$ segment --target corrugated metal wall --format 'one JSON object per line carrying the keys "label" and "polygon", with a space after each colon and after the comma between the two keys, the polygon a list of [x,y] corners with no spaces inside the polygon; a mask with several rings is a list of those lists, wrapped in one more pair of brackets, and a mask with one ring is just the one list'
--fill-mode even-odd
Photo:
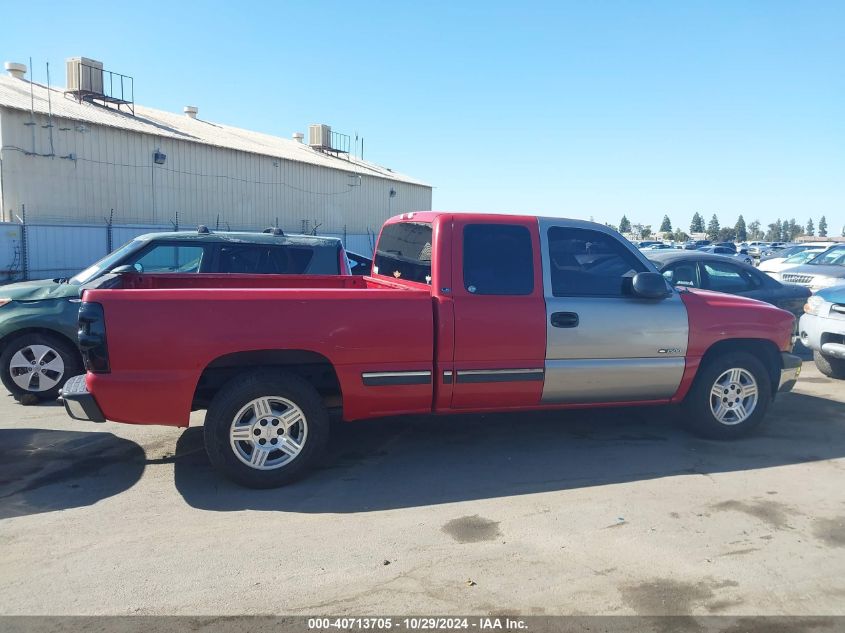
{"label": "corrugated metal wall", "polygon": [[[114,224],[168,225],[177,220],[182,228],[204,223],[214,227],[219,215],[220,224],[255,229],[278,223],[286,232],[300,231],[304,222],[321,233],[367,234],[378,229],[386,218],[403,212],[431,209],[431,188],[376,177],[193,143],[188,137],[183,141],[53,118],[53,128],[45,127],[47,118],[36,114],[36,125],[28,125],[30,114],[0,107],[2,149],[1,161],[3,220],[13,222],[25,203],[29,222],[100,223],[114,209]],[[155,165],[152,156],[157,149],[167,156],[164,165]]]}
{"label": "corrugated metal wall", "polygon": [[[309,232],[343,238],[349,250],[370,256],[375,235],[386,218],[403,212],[431,209],[431,188],[292,161],[182,141],[54,118],[50,129],[47,118],[36,114],[35,125],[29,125],[30,114],[0,107],[0,171],[2,212],[0,228],[0,280],[22,277],[22,231],[18,222],[26,206],[29,279],[74,275],[107,253],[106,221],[113,209],[113,248],[142,233],[172,229],[175,222],[182,230],[200,224],[232,230],[258,230],[277,223],[288,233]],[[167,156],[163,165],[154,164],[153,153],[158,150]]]}

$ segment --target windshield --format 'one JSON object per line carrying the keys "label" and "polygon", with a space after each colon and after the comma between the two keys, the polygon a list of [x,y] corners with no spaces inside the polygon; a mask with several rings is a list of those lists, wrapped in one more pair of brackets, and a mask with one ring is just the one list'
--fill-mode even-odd
{"label": "windshield", "polygon": [[127,255],[141,247],[145,242],[138,240],[132,240],[119,248],[89,267],[79,273],[70,279],[69,283],[80,285],[88,282],[99,276],[106,270],[112,267],[119,261]]}
{"label": "windshield", "polygon": [[845,266],[845,245],[830,248],[830,249],[821,253],[807,263],[814,265],[830,265]]}
{"label": "windshield", "polygon": [[798,264],[803,263],[814,257],[819,254],[820,251],[816,250],[806,250],[794,254],[784,259],[784,263],[794,264]]}

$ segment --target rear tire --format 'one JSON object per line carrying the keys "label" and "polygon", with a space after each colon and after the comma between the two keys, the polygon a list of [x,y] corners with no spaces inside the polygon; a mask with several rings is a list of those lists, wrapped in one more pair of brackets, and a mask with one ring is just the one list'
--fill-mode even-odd
{"label": "rear tire", "polygon": [[686,426],[695,434],[712,439],[733,439],[747,435],[760,425],[771,401],[772,387],[770,376],[762,362],[754,355],[744,352],[733,352],[713,358],[700,368],[693,385],[685,399],[683,408]]}
{"label": "rear tire", "polygon": [[815,364],[821,373],[829,377],[837,379],[845,379],[845,360],[831,357],[814,350],[813,355]]}
{"label": "rear tire", "polygon": [[8,390],[20,401],[25,404],[30,404],[35,400],[54,400],[58,397],[59,391],[68,379],[81,372],[81,360],[78,350],[54,334],[30,333],[15,337],[6,344],[0,357],[0,379]]}
{"label": "rear tire", "polygon": [[256,371],[232,380],[219,391],[209,406],[204,425],[205,446],[211,463],[228,478],[243,486],[251,488],[272,488],[282,486],[300,477],[317,463],[327,443],[330,432],[329,415],[319,395],[312,385],[295,375],[273,371]]}

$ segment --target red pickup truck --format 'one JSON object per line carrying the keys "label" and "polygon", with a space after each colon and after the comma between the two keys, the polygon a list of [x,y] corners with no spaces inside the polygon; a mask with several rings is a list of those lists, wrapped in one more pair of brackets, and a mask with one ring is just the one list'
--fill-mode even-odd
{"label": "red pickup truck", "polygon": [[79,316],[79,341],[88,374],[71,379],[62,392],[67,412],[76,419],[187,426],[191,410],[206,409],[204,440],[211,462],[233,480],[253,488],[284,485],[313,465],[328,440],[332,410],[348,421],[397,414],[474,412],[678,403],[686,409],[685,419],[696,432],[715,438],[734,438],[758,426],[776,392],[792,389],[800,370],[800,359],[789,354],[794,316],[771,305],[726,294],[672,288],[639,251],[610,228],[586,221],[520,216],[419,212],[394,217],[382,227],[370,277],[123,274],[108,287],[85,290]]}

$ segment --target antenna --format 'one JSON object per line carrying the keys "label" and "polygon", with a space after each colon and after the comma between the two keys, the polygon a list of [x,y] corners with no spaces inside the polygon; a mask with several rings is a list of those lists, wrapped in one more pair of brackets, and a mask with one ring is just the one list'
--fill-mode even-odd
{"label": "antenna", "polygon": [[30,121],[24,124],[31,127],[32,145],[32,154],[36,154],[36,138],[34,126],[35,126],[34,117],[34,111],[33,72],[32,59],[31,55],[29,59],[30,79],[31,107],[30,112]]}
{"label": "antenna", "polygon": [[50,152],[51,157],[55,156],[54,148],[52,115],[51,100],[50,75],[49,62],[46,63],[47,77],[47,86],[48,108],[48,123],[45,127],[49,128]]}

